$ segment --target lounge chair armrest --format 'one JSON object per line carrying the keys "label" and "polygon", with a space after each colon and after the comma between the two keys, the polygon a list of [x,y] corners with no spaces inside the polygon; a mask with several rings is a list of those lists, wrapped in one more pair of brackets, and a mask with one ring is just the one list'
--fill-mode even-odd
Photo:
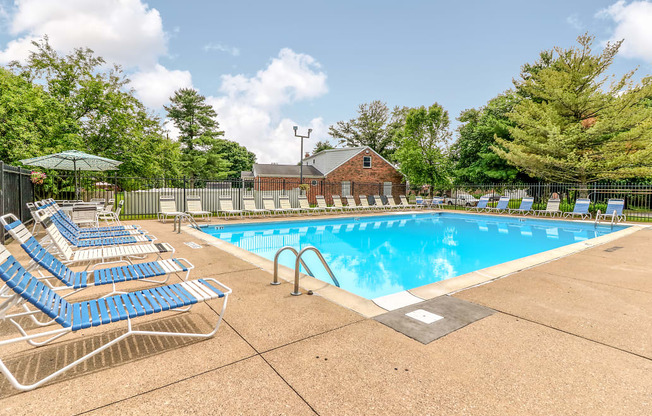
{"label": "lounge chair armrest", "polygon": [[232,293],[232,289],[217,280],[213,278],[201,278],[206,281],[217,285],[224,290],[221,291],[224,293],[225,297]]}
{"label": "lounge chair armrest", "polygon": [[176,261],[180,262],[185,263],[185,267],[189,270],[191,270],[195,268],[195,266],[185,258],[175,258]]}

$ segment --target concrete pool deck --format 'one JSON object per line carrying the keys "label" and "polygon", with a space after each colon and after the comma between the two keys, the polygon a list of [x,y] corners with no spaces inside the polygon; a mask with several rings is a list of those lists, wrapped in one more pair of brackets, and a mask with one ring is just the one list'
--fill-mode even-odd
{"label": "concrete pool deck", "polygon": [[[652,413],[652,230],[646,229],[451,295],[457,298],[493,309],[495,313],[425,345],[319,295],[292,297],[290,283],[270,287],[271,274],[187,233],[173,234],[171,222],[138,221],[145,229],[177,248],[176,256],[188,258],[197,266],[190,278],[213,277],[234,289],[223,325],[214,338],[203,341],[135,336],[106,350],[82,366],[34,391],[19,393],[0,377],[0,414],[177,414],[181,413],[322,415],[395,414],[431,414],[534,415],[538,414],[645,415]],[[43,376],[91,348],[115,336],[116,326],[99,327],[81,331],[47,347],[35,348],[19,343],[0,349],[0,356],[11,369],[26,374],[26,382]],[[205,328],[217,318],[214,307],[203,305],[188,313],[153,320],[149,315],[134,322],[139,325],[156,328]],[[78,294],[74,299],[90,298],[107,292],[106,288],[92,288]],[[17,334],[5,321],[0,324],[0,340]],[[15,242],[7,247],[22,260],[26,257]],[[128,283],[122,286],[130,291],[149,286],[141,283]],[[184,242],[200,244],[200,249],[189,248]]]}

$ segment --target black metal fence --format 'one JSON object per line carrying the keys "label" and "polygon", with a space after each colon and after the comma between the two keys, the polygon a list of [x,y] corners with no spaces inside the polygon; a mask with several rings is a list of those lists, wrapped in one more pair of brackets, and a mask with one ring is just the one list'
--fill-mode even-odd
{"label": "black metal fence", "polygon": [[121,219],[140,219],[153,218],[159,210],[159,196],[174,196],[179,211],[185,211],[187,196],[192,195],[200,195],[204,210],[215,212],[219,211],[219,199],[230,197],[235,209],[243,208],[243,197],[255,197],[257,206],[262,206],[262,197],[272,196],[276,201],[279,196],[289,196],[292,206],[298,206],[298,195],[305,195],[310,203],[315,204],[317,195],[323,195],[328,204],[332,204],[332,195],[354,195],[357,204],[361,195],[381,195],[382,199],[391,196],[397,199],[398,195],[405,195],[407,188],[405,183],[395,183],[385,182],[377,183],[350,181],[340,182],[331,182],[320,179],[305,178],[302,185],[298,179],[278,178],[270,178],[219,180],[185,177],[161,178],[120,177],[105,173],[95,174],[82,173],[78,178],[78,185],[75,189],[74,175],[60,175],[52,178],[43,185],[36,185],[36,197],[40,199],[51,198],[61,201],[71,201],[75,200],[88,201],[95,198],[112,199],[117,203],[124,200],[124,204]]}
{"label": "black metal fence", "polygon": [[587,184],[559,183],[496,184],[471,184],[459,185],[449,189],[436,191],[435,195],[445,197],[445,202],[450,208],[459,209],[475,205],[481,196],[490,196],[490,200],[497,201],[500,196],[510,196],[509,208],[518,208],[523,197],[528,196],[534,197],[533,209],[545,209],[548,199],[557,198],[561,199],[560,209],[565,212],[572,211],[576,198],[587,198],[591,199],[590,212],[594,213],[598,210],[604,213],[609,199],[614,198],[625,199],[625,213],[628,220],[646,222],[652,221],[652,184],[598,183]]}
{"label": "black metal fence", "polygon": [[[8,165],[0,160],[0,215],[11,213],[17,216],[22,222],[30,222],[31,216],[25,204],[34,200],[34,186],[31,180],[31,171],[21,168]],[[0,233],[0,243],[4,243],[5,239],[5,234],[4,229]]]}
{"label": "black metal fence", "polygon": [[[353,195],[358,205],[360,196],[382,195],[383,200],[392,195],[398,203],[398,195],[415,195],[423,192],[419,189],[414,189],[403,183],[333,182],[320,179],[304,178],[303,186],[298,179],[270,178],[219,180],[186,177],[160,178],[120,177],[110,173],[84,173],[80,175],[78,186],[75,190],[73,175],[53,177],[43,185],[36,185],[35,190],[37,199],[52,198],[59,200],[88,200],[95,198],[113,199],[117,202],[121,200],[126,201],[120,217],[127,219],[142,219],[154,217],[158,211],[158,200],[161,195],[171,195],[175,197],[178,210],[185,211],[187,195],[201,195],[204,210],[215,212],[219,209],[219,199],[230,195],[235,209],[242,209],[242,197],[253,196],[260,207],[262,196],[289,196],[293,206],[297,206],[297,195],[304,194],[313,205],[316,195],[324,195],[328,204],[332,204],[332,195]],[[625,200],[625,213],[629,221],[652,222],[652,185],[644,184],[608,183],[596,183],[585,185],[573,183],[541,183],[515,184],[496,183],[488,184],[465,184],[434,192],[438,196],[444,196],[446,205],[452,209],[463,209],[475,205],[480,197],[487,195],[497,201],[502,194],[511,197],[510,208],[517,208],[525,195],[535,197],[534,209],[545,209],[548,199],[560,198],[562,211],[572,211],[576,198],[587,197],[592,201],[590,211],[594,213],[598,210],[604,212],[609,198],[621,198]]]}

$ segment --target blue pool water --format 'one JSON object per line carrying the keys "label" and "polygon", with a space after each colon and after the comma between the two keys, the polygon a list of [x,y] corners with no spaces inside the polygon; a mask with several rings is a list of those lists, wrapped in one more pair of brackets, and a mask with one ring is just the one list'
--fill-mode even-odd
{"label": "blue pool water", "polygon": [[[314,220],[308,220],[226,225],[222,228],[213,226],[201,227],[204,232],[270,260],[281,247],[288,245],[298,250],[312,244],[321,251],[343,289],[369,299],[417,287],[562,246],[592,238],[625,228],[624,226],[598,226],[588,223],[446,213],[417,213]],[[332,282],[314,253],[308,252],[302,257],[317,279]],[[280,264],[294,268],[294,255],[287,250],[280,256]]]}

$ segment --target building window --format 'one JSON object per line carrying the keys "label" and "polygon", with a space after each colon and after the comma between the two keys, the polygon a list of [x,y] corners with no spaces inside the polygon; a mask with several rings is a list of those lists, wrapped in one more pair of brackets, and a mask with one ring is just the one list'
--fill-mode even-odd
{"label": "building window", "polygon": [[341,196],[347,196],[351,195],[351,182],[349,181],[343,181],[341,184],[342,190],[341,194],[343,195]]}
{"label": "building window", "polygon": [[371,156],[364,156],[363,159],[363,168],[371,168]]}

